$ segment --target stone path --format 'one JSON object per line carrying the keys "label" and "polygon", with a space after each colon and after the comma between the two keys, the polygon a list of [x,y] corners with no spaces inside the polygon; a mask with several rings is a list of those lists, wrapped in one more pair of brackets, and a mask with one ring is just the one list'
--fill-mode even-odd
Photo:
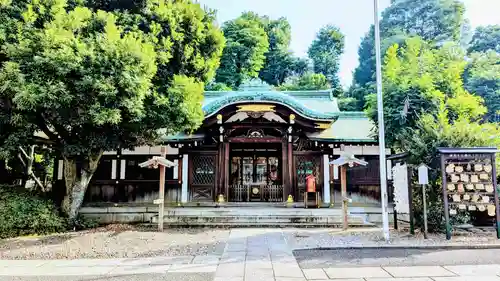
{"label": "stone path", "polygon": [[304,281],[308,280],[321,281],[331,280],[344,281],[457,281],[500,281],[500,264],[444,266],[435,265],[427,266],[374,266],[307,268],[301,268],[293,254],[293,248],[287,238],[286,232],[280,229],[233,229],[221,255],[171,256],[144,258],[57,260],[0,260],[0,280],[139,280],[168,280],[177,281],[181,280],[212,281]]}

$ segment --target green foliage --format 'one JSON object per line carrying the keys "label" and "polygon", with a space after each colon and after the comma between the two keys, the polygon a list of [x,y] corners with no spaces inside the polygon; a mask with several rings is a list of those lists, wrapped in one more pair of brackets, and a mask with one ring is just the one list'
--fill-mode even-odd
{"label": "green foliage", "polygon": [[[203,117],[201,106],[204,83],[211,80],[219,63],[224,43],[222,32],[215,26],[213,13],[204,11],[199,5],[188,0],[145,0],[144,9],[127,10],[127,1],[72,1],[70,6],[63,0],[40,0],[6,5],[0,9],[0,34],[10,34],[1,38],[3,62],[0,71],[0,99],[2,103],[2,120],[7,120],[9,135],[4,144],[15,144],[17,140],[32,136],[35,131],[42,131],[47,137],[53,149],[64,158],[69,168],[64,170],[69,199],[74,198],[72,209],[78,208],[102,152],[152,143],[157,139],[159,129],[166,128],[168,133],[193,130],[201,124]],[[122,6],[105,6],[118,11],[112,13],[93,8],[103,3]]]}
{"label": "green foliage", "polygon": [[[468,37],[467,30],[468,24],[464,16],[465,10],[464,4],[457,0],[423,0],[419,1],[409,0],[399,0],[391,2],[391,6],[382,12],[382,18],[380,22],[381,34],[381,47],[383,55],[391,45],[397,44],[403,45],[406,40],[411,37],[418,36],[434,44],[449,41],[462,42],[464,37]],[[358,51],[359,65],[354,71],[353,84],[366,89],[365,92],[369,93],[375,82],[375,66],[374,27],[372,25],[369,31],[362,40]],[[363,103],[364,98],[359,98],[360,102]]]}
{"label": "green foliage", "polygon": [[327,78],[322,74],[313,73],[309,72],[299,77],[293,77],[280,87],[280,90],[285,91],[313,90],[321,90],[330,89],[331,87],[327,80]]}
{"label": "green foliage", "polygon": [[288,77],[296,75],[303,75],[309,68],[307,60],[295,57],[293,55],[289,50],[291,39],[291,27],[288,21],[284,18],[280,18],[277,20],[271,20],[266,17],[262,17],[262,21],[269,40],[269,48],[265,55],[266,58],[264,66],[259,73],[259,78],[271,85],[277,86],[283,84]]}
{"label": "green foliage", "polygon": [[[384,114],[386,122],[386,138],[388,145],[399,147],[401,139],[399,135],[405,127],[415,127],[417,121],[423,112],[437,113],[440,105],[444,103],[449,111],[449,120],[454,121],[460,116],[465,116],[472,120],[479,120],[487,110],[482,104],[482,99],[467,92],[463,87],[462,76],[466,63],[463,58],[465,53],[457,46],[453,44],[447,44],[439,49],[434,49],[419,37],[407,40],[405,49],[395,45],[388,50],[385,60],[384,73]],[[377,120],[376,96],[372,94],[368,100],[368,114],[373,120]]]}
{"label": "green foliage", "polygon": [[68,222],[68,226],[73,228],[73,229],[77,231],[96,228],[99,226],[99,222],[93,219],[87,218],[79,214],[75,219],[71,221],[70,219]]}
{"label": "green foliage", "polygon": [[356,99],[351,97],[341,97],[337,99],[338,103],[338,108],[339,106],[340,111],[361,111],[360,108],[359,100]]}
{"label": "green foliage", "polygon": [[142,9],[146,8],[147,3],[151,1],[145,0],[73,0],[75,6],[76,5],[84,3],[88,7],[96,10],[98,9],[110,12],[117,10],[121,11],[125,11],[133,13],[140,13]]}
{"label": "green foliage", "polygon": [[397,29],[411,36],[418,36],[427,41],[441,42],[452,41],[458,42],[462,34],[462,29],[465,19],[465,6],[461,1],[455,0],[422,0],[418,1],[408,0],[398,0],[389,6],[382,14],[382,19],[380,23],[382,34],[386,35]]}
{"label": "green foliage", "polygon": [[345,104],[341,106],[339,100],[339,107],[343,108],[348,111],[363,111],[365,106],[365,99],[371,94],[376,92],[375,86],[373,83],[369,83],[362,86],[355,84],[350,86],[349,89],[341,96],[346,100],[342,102]]}
{"label": "green foliage", "polygon": [[236,19],[224,23],[222,29],[227,42],[223,51],[219,69],[217,71],[216,82],[220,82],[232,87],[238,87],[244,80],[258,77],[259,71],[263,68],[265,61],[265,53],[268,51],[269,43],[267,34],[259,16],[253,13],[245,13]]}
{"label": "green foliage", "polygon": [[[133,32],[125,33],[116,23],[116,16],[103,12],[93,13],[85,8],[78,8],[67,13],[61,12],[43,29],[24,32],[18,36],[18,42],[5,45],[6,54],[10,60],[3,65],[2,73],[7,73],[14,78],[6,81],[16,88],[12,101],[16,108],[30,123],[34,123],[50,137],[63,155],[87,154],[116,146],[115,140],[102,130],[108,128],[112,131],[124,123],[135,123],[145,116],[144,101],[149,94],[156,68],[153,44],[144,43],[141,33]],[[58,136],[47,128],[53,125]]]}
{"label": "green foliage", "polygon": [[469,44],[470,46],[468,50],[469,53],[480,52],[486,52],[491,50],[500,53],[500,25],[491,25],[487,26],[481,26],[476,29],[472,38],[472,40]]}
{"label": "green foliage", "polygon": [[18,187],[8,186],[0,186],[0,222],[0,238],[15,237],[15,236],[35,234],[46,234],[64,231],[66,227],[66,220],[60,217],[56,208],[52,202]]}
{"label": "green foliage", "polygon": [[232,88],[223,83],[211,82],[212,83],[208,83],[205,87],[205,91],[231,91],[232,89]]}
{"label": "green foliage", "polygon": [[500,122],[500,53],[491,50],[485,53],[473,53],[471,56],[471,61],[468,66],[464,75],[466,89],[472,93],[480,96],[484,99],[486,107],[488,108],[488,112],[485,116],[485,119],[494,122]]}
{"label": "green foliage", "polygon": [[[429,226],[431,231],[443,231],[444,221],[442,201],[442,188],[440,184],[440,163],[437,147],[470,147],[481,146],[500,147],[500,128],[497,124],[487,123],[479,123],[486,111],[482,98],[472,95],[463,88],[462,76],[466,63],[464,50],[455,44],[446,44],[438,50],[418,37],[406,40],[405,47],[391,46],[387,52],[384,65],[384,112],[387,144],[397,152],[409,152],[409,164],[417,165],[424,163],[430,166],[428,196],[429,216]],[[422,225],[422,201],[421,192],[414,187],[414,208],[417,225]],[[377,121],[376,98],[372,93],[368,101],[368,114],[372,120]],[[455,216],[456,223],[469,222],[470,218],[466,216]]]}
{"label": "green foliage", "polygon": [[316,36],[316,38],[312,43],[308,51],[309,58],[313,61],[314,72],[323,74],[325,76],[332,87],[337,89],[341,88],[340,82],[338,77],[340,57],[344,51],[345,43],[345,38],[338,28],[332,25],[328,25],[320,29]]}

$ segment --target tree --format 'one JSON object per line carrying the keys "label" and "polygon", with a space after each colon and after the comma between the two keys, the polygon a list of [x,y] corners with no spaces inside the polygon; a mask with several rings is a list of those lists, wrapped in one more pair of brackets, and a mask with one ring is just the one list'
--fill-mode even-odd
{"label": "tree", "polygon": [[[70,6],[63,0],[40,0],[23,7],[22,18],[11,17],[12,11],[20,6],[9,5],[2,8],[0,16],[10,18],[19,30],[9,42],[2,41],[5,59],[0,72],[1,85],[10,85],[0,90],[0,95],[7,105],[6,111],[11,115],[10,123],[17,127],[21,123],[30,125],[30,129],[42,131],[51,143],[52,147],[64,160],[64,175],[67,192],[62,206],[70,219],[74,219],[81,204],[87,187],[104,151],[135,147],[142,144],[153,143],[158,137],[159,129],[166,128],[168,133],[194,129],[201,123],[203,116],[201,105],[204,83],[213,77],[223,48],[224,40],[220,31],[214,24],[213,15],[204,11],[199,5],[187,0],[150,0],[139,13],[111,13],[100,10],[92,10],[77,3]],[[51,13],[43,25],[38,24],[47,10]]]}
{"label": "tree", "polygon": [[[388,145],[396,148],[401,146],[401,134],[404,128],[414,128],[416,123],[424,112],[432,114],[436,116],[440,106],[444,104],[449,113],[449,119],[451,123],[462,115],[473,121],[480,119],[486,111],[481,98],[471,94],[465,90],[463,86],[462,75],[466,64],[463,50],[455,44],[447,44],[441,48],[435,49],[428,43],[419,38],[412,38],[406,41],[406,48],[401,48],[397,45],[392,46],[386,54],[384,66],[384,109],[386,128],[386,138]],[[373,120],[377,120],[376,96],[373,94],[369,96],[368,107],[368,114]]]}
{"label": "tree", "polygon": [[314,72],[323,74],[332,86],[332,87],[337,89],[341,88],[340,82],[338,77],[340,57],[344,51],[345,41],[344,43],[345,38],[338,28],[332,25],[328,25],[320,29],[320,30],[317,34],[316,38],[312,43],[308,50],[308,54],[313,63]]}
{"label": "tree", "polygon": [[314,73],[310,72],[300,76],[292,77],[284,84],[280,88],[280,90],[285,91],[313,90],[323,90],[330,89],[331,87],[326,78],[323,74],[319,73]]}
{"label": "tree", "polygon": [[495,52],[500,53],[500,25],[490,25],[488,26],[481,26],[476,29],[472,38],[468,51],[469,53],[478,52],[486,52],[490,50],[497,51]]}
{"label": "tree", "polygon": [[220,82],[232,87],[238,87],[244,80],[258,77],[259,71],[263,68],[265,61],[265,54],[269,47],[268,37],[264,27],[259,16],[253,13],[245,13],[236,19],[224,23],[222,28],[227,41],[223,52],[219,69],[217,71],[216,82]]}
{"label": "tree", "polygon": [[278,86],[285,82],[286,79],[291,76],[304,74],[309,69],[307,60],[295,57],[291,51],[289,51],[291,39],[291,27],[286,18],[280,18],[276,20],[270,20],[267,16],[260,18],[269,40],[269,48],[265,55],[266,57],[264,66],[260,71],[259,78],[271,85]]}
{"label": "tree", "polygon": [[[419,38],[411,38],[405,43],[405,47],[393,46],[389,48],[384,61],[384,108],[387,144],[397,153],[408,152],[410,164],[417,165],[424,163],[430,166],[428,195],[429,230],[442,230],[444,223],[442,196],[442,189],[440,185],[440,161],[437,147],[455,147],[498,146],[500,139],[495,137],[500,134],[500,128],[497,124],[479,122],[486,111],[482,98],[471,94],[464,89],[462,75],[467,64],[464,58],[466,53],[457,43],[449,43],[439,48]],[[422,193],[415,191],[413,204],[417,225],[422,225]],[[368,113],[371,119],[377,122],[376,98],[372,93],[368,101]],[[453,219],[460,223],[469,222],[469,217],[455,216]]]}
{"label": "tree", "polygon": [[391,4],[383,13],[380,25],[382,34],[387,35],[391,35],[392,31],[399,30],[411,36],[418,36],[427,41],[440,42],[445,42],[450,41],[459,42],[462,35],[462,28],[465,22],[465,6],[461,1],[455,0],[422,0],[418,1],[408,0],[398,0]]}
{"label": "tree", "polygon": [[[242,59],[246,61],[248,65],[252,65],[254,70],[258,70],[258,77],[262,80],[271,85],[277,86],[283,83],[288,77],[305,73],[308,68],[308,64],[301,59],[294,57],[292,52],[289,50],[291,38],[291,27],[286,18],[280,18],[275,20],[271,19],[267,16],[262,16],[252,12],[244,12],[238,19],[226,23],[225,26],[229,26],[229,23],[233,24],[237,21],[251,22],[252,31],[248,32],[249,27],[245,27],[248,31],[240,32],[231,32],[231,34],[226,36],[231,38],[231,42],[235,41],[240,43],[238,49],[240,54],[245,53],[242,57],[237,58],[236,46],[229,48],[229,44],[225,51],[221,66],[218,71],[217,81],[227,84],[233,87],[238,86],[242,81],[256,77],[254,72],[250,74],[244,71],[240,75],[236,71],[244,66],[236,66]],[[262,47],[263,43],[262,30],[265,32],[268,44],[268,48],[262,53]],[[264,61],[260,61],[263,56]]]}
{"label": "tree", "polygon": [[494,50],[490,50],[485,53],[473,53],[471,56],[471,61],[468,66],[464,75],[466,89],[472,93],[480,96],[484,99],[486,107],[488,108],[488,112],[485,116],[485,119],[492,122],[500,122],[500,53],[494,51]]}
{"label": "tree", "polygon": [[[376,62],[375,51],[374,28],[372,24],[369,33],[363,38],[358,51],[359,64],[353,74],[353,85],[363,86],[375,82],[375,68]],[[393,30],[390,35],[384,36],[381,41],[381,48],[382,54],[385,54],[388,48],[396,44],[403,46],[410,36],[398,30]]]}
{"label": "tree", "polygon": [[[465,40],[468,36],[468,23],[464,15],[465,11],[465,7],[463,3],[457,0],[423,0],[419,1],[407,0],[397,0],[391,2],[391,4],[382,14],[382,18],[380,23],[382,44],[381,45],[382,52],[384,55],[388,48],[394,44],[404,45],[405,40],[411,37],[417,36],[438,46],[448,41],[460,42]],[[374,29],[373,24],[369,31],[362,40],[361,44],[358,51],[359,65],[355,70],[353,78],[353,85],[357,85],[352,89],[365,88],[365,92],[369,93],[374,86],[375,80],[375,62]],[[364,99],[361,99],[360,104],[364,106]]]}
{"label": "tree", "polygon": [[140,13],[143,9],[147,7],[148,0],[73,0],[72,2],[76,5],[84,3],[85,6],[95,10],[99,10],[98,9],[110,12],[117,11],[124,11],[134,13]]}
{"label": "tree", "polygon": [[211,82],[212,83],[207,83],[205,87],[205,91],[232,91],[232,88],[223,83]]}

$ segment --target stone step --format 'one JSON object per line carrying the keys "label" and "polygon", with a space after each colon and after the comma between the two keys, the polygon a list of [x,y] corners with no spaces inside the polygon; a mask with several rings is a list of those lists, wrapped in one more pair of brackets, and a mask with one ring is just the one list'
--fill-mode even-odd
{"label": "stone step", "polygon": [[[321,227],[338,228],[342,228],[342,224],[333,224],[311,223],[275,223],[277,222],[269,223],[263,223],[259,222],[255,223],[249,222],[241,223],[243,222],[233,223],[213,223],[205,222],[201,223],[197,222],[188,222],[190,223],[182,222],[178,222],[176,223],[165,223],[165,227],[215,227],[213,228],[222,227],[238,227],[242,228],[249,227],[258,227],[281,228],[291,227],[298,228],[316,228]],[[349,223],[349,227],[373,227],[373,224],[357,224]],[[156,227],[157,223],[157,219],[154,223],[142,224],[153,227]]]}
{"label": "stone step", "polygon": [[[208,226],[217,225],[246,226],[272,225],[279,226],[303,225],[306,226],[341,226],[343,219],[341,216],[321,216],[299,215],[215,215],[168,215],[164,216],[164,223],[168,225],[181,225],[185,226],[198,225]],[[365,226],[373,226],[373,224],[366,222],[362,216],[349,216],[348,220],[350,225]],[[156,224],[158,221],[158,216],[153,216],[151,222]]]}

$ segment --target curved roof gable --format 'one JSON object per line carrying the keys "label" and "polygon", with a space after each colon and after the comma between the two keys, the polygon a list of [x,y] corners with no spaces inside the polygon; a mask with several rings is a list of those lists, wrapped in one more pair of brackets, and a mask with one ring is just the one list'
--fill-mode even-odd
{"label": "curved roof gable", "polygon": [[245,103],[267,103],[280,104],[289,108],[298,114],[306,118],[314,120],[334,120],[339,114],[339,110],[336,99],[332,95],[331,90],[315,91],[274,91],[269,86],[253,84],[240,87],[241,91],[217,92],[209,91],[205,92],[204,102],[202,108],[205,114],[205,117],[209,117],[216,113],[223,108],[230,105]]}

